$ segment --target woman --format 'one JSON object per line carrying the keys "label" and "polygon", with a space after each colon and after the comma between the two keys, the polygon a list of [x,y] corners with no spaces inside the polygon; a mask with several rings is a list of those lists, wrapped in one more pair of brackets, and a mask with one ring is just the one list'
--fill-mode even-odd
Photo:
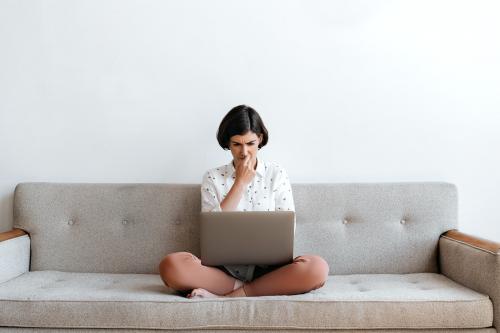
{"label": "woman", "polygon": [[[218,211],[295,210],[289,179],[285,170],[278,163],[268,163],[257,157],[257,152],[268,143],[268,133],[258,113],[251,106],[239,105],[230,110],[222,120],[217,133],[217,139],[222,149],[231,151],[232,159],[228,164],[209,170],[204,174],[201,189],[202,211]],[[305,293],[323,286],[328,276],[329,266],[321,256],[310,254],[296,257],[291,264],[278,266],[248,265],[204,266],[199,258],[188,252],[175,252],[164,257],[159,266],[160,276],[166,285],[181,292],[189,292],[187,298],[204,297],[235,297],[277,295],[288,295]]]}

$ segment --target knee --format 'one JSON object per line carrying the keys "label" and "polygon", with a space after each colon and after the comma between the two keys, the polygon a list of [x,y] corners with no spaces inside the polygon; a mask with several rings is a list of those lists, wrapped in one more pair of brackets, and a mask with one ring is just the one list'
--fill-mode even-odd
{"label": "knee", "polygon": [[159,273],[162,280],[166,286],[174,289],[178,289],[179,283],[182,279],[183,268],[186,264],[186,262],[192,261],[194,256],[189,252],[175,252],[167,255],[163,258],[159,264]]}
{"label": "knee", "polygon": [[308,284],[309,288],[312,290],[322,287],[328,278],[329,272],[329,266],[325,259],[320,256],[316,255],[305,255],[300,257],[305,259],[303,263],[306,268],[305,273],[304,281]]}

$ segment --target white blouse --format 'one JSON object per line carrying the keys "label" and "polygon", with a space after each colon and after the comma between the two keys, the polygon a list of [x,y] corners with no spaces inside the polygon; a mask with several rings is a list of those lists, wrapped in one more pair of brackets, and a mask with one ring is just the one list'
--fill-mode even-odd
{"label": "white blouse", "polygon": [[[294,202],[289,179],[285,170],[282,166],[275,162],[267,162],[257,157],[257,162],[256,173],[251,183],[249,183],[236,209],[238,211],[259,211],[284,210],[295,211]],[[204,212],[217,211],[222,211],[220,204],[234,184],[236,172],[231,160],[228,164],[208,170],[203,176],[201,188],[201,210]],[[224,267],[236,278],[250,282],[253,278],[253,273],[256,265],[225,265]],[[266,269],[268,265],[257,265]]]}

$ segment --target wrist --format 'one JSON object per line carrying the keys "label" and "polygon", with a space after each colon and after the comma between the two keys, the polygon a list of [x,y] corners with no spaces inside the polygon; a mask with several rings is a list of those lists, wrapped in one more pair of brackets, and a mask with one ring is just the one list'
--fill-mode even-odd
{"label": "wrist", "polygon": [[240,189],[244,189],[246,185],[243,181],[236,179],[234,183],[234,185],[235,187]]}

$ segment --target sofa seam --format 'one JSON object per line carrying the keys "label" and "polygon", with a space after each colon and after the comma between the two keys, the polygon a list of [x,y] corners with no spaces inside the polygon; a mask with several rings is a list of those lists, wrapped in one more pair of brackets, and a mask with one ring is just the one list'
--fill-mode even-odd
{"label": "sofa seam", "polygon": [[[395,327],[373,326],[368,328],[364,327],[334,326],[336,327],[316,327],[312,328],[307,326],[242,326],[220,325],[205,325],[203,326],[195,326],[172,328],[167,328],[169,330],[179,330],[202,329],[219,328],[242,329],[246,329],[250,328],[250,330],[259,329],[291,329],[318,330],[322,330],[326,329],[331,330],[345,329],[358,330],[364,329],[368,330],[373,329],[392,329],[396,330],[405,329],[452,329],[489,328],[494,328],[494,326],[470,326],[466,327],[446,326],[417,326]],[[104,326],[106,327],[98,326],[22,326],[10,325],[8,326],[0,326],[0,328],[5,327],[37,328],[54,328],[58,329],[63,328],[72,328],[103,329],[149,329],[164,330],[165,328],[153,327],[149,326]]]}
{"label": "sofa seam", "polygon": [[[22,300],[4,299],[0,299],[0,302],[66,302],[94,303],[96,302],[103,303],[113,303],[118,302],[127,303],[154,303],[177,304],[181,303],[191,304],[196,302],[201,303],[206,303],[219,302],[222,300],[212,299],[187,301],[189,300],[175,301],[145,301],[113,300]],[[366,303],[407,303],[411,302],[418,303],[422,302],[429,303],[453,303],[476,302],[484,302],[491,303],[491,298],[487,295],[481,299],[473,300],[463,300],[459,301],[447,300],[437,300],[433,301],[419,300],[397,301],[380,301],[374,300],[370,301],[350,300],[328,301],[330,300],[267,300],[272,302],[277,301],[293,303],[302,302],[311,302],[315,303],[317,302],[324,303],[328,302],[333,303],[351,303],[355,302],[357,303],[361,302]],[[242,301],[250,297],[238,297],[238,299],[227,299],[221,302],[233,302]],[[260,301],[265,302],[266,300],[262,300]]]}
{"label": "sofa seam", "polygon": [[469,243],[452,238],[444,235],[441,236],[441,237],[449,240],[452,241],[468,246],[472,248],[477,249],[490,254],[497,256],[499,256],[500,254],[499,252],[495,252],[476,246],[475,246]]}

